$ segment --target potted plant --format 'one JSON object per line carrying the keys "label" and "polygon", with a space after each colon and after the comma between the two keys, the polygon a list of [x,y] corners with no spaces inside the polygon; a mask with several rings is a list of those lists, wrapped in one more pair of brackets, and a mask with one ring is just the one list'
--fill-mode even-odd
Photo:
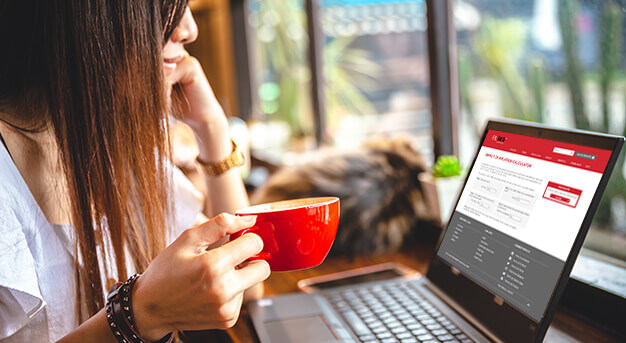
{"label": "potted plant", "polygon": [[457,157],[452,155],[444,155],[438,157],[430,173],[421,173],[418,177],[423,186],[425,196],[429,209],[437,219],[444,223],[449,219],[463,182],[463,171]]}

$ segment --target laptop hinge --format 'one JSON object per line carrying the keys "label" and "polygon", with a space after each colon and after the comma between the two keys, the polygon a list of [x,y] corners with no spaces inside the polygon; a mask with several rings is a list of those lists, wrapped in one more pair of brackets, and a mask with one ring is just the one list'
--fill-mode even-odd
{"label": "laptop hinge", "polygon": [[490,330],[485,326],[477,319],[451,298],[430,281],[427,281],[423,284],[438,297],[443,301],[455,311],[460,314],[462,318],[466,320],[477,328],[485,335],[490,339],[495,342],[500,343],[505,343],[500,339]]}

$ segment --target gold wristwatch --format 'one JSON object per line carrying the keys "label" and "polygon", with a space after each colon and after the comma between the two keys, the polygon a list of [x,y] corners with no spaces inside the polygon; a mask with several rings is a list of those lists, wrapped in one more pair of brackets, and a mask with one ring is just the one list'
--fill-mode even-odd
{"label": "gold wristwatch", "polygon": [[230,155],[224,159],[220,161],[216,162],[207,162],[201,161],[198,157],[197,160],[198,164],[201,166],[207,176],[215,177],[220,175],[234,167],[238,167],[244,164],[244,157],[243,153],[239,150],[235,142],[231,138],[232,147],[232,151]]}

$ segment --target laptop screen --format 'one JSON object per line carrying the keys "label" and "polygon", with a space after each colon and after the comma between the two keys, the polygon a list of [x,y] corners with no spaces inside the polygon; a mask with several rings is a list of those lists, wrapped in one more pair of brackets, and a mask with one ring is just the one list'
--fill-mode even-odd
{"label": "laptop screen", "polygon": [[612,151],[489,129],[486,134],[466,183],[437,252],[438,256],[472,280],[496,295],[534,320],[539,322],[543,316],[564,266],[611,156]]}

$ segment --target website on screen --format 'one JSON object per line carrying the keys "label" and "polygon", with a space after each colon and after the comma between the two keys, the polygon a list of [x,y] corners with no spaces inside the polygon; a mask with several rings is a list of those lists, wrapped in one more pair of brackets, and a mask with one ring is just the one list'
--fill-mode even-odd
{"label": "website on screen", "polygon": [[437,255],[472,279],[537,321],[541,319],[565,262],[580,228],[610,157],[611,151],[493,130],[489,130],[479,152],[439,249]]}

